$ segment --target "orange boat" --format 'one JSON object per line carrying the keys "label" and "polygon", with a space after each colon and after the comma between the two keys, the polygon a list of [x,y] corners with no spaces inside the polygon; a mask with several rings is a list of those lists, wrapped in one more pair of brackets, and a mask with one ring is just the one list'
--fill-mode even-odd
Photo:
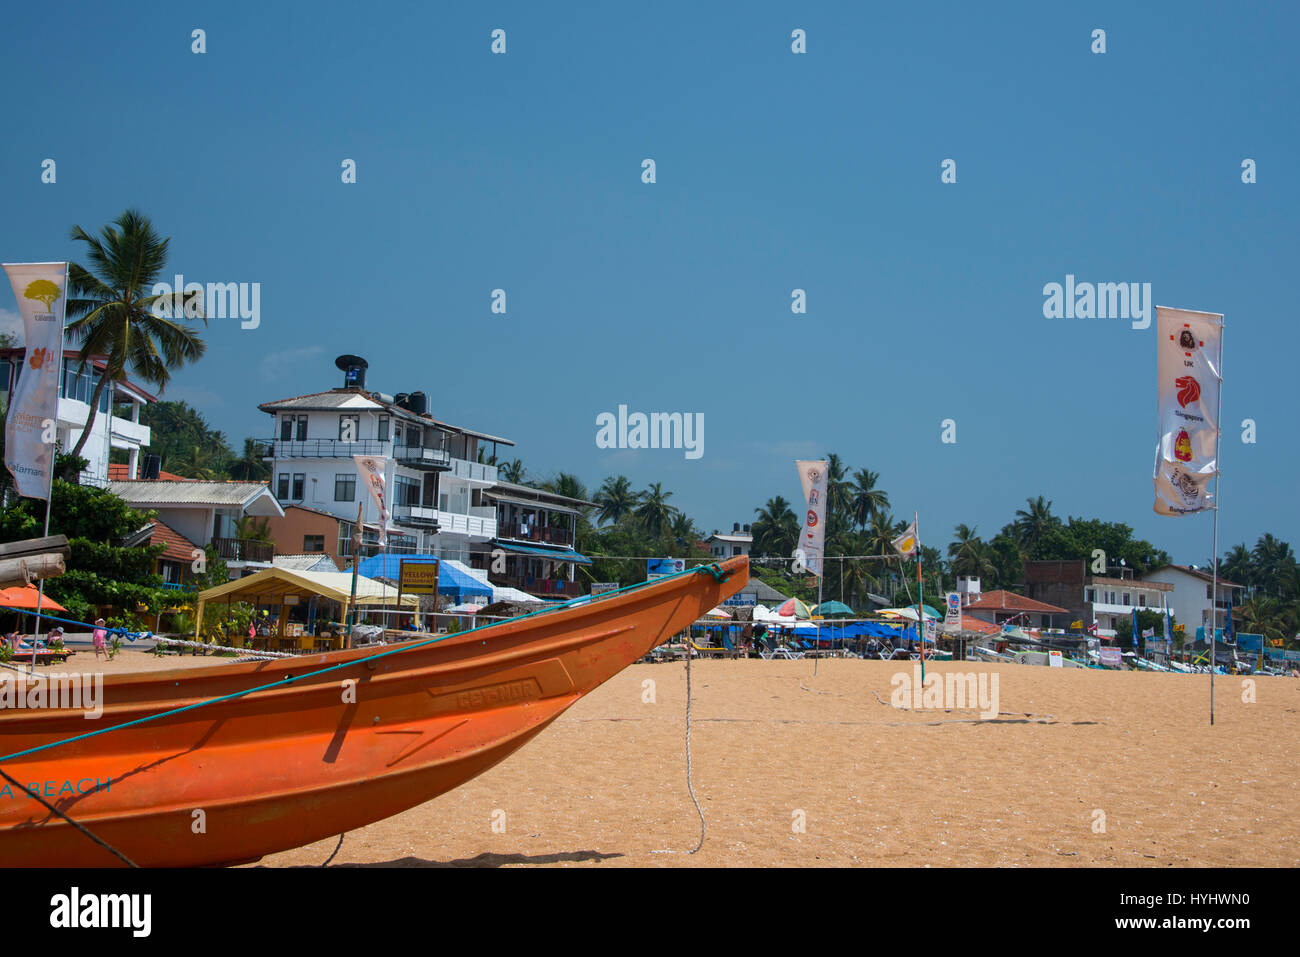
{"label": "orange boat", "polygon": [[[439,640],[212,667],[104,677],[101,718],[89,722],[83,709],[0,708],[0,765],[22,788],[0,781],[0,864],[8,866],[122,866],[122,860],[34,800],[32,790],[141,867],[236,864],[347,832],[430,800],[494,766],[539,733],[574,702],[741,589],[748,579],[748,562],[743,556],[565,609],[527,617]],[[107,728],[113,730],[26,754],[29,750]],[[204,702],[209,703],[128,727],[117,726]]]}

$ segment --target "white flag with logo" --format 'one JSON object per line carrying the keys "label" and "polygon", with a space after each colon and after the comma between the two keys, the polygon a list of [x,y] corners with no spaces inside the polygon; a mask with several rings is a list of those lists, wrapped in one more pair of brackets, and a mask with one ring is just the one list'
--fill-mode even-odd
{"label": "white flag with logo", "polygon": [[378,542],[381,547],[386,545],[386,533],[389,517],[386,495],[386,481],[385,477],[387,461],[385,457],[354,455],[354,459],[364,483],[377,507],[379,516],[379,533]]}
{"label": "white flag with logo", "polygon": [[904,557],[915,554],[918,549],[917,523],[915,519],[901,535],[893,540],[893,547]]}
{"label": "white flag with logo", "polygon": [[38,263],[34,264],[5,264],[23,322],[25,338],[25,356],[15,371],[17,381],[10,396],[5,435],[5,462],[20,496],[43,499],[47,497],[54,466],[55,439],[62,360],[66,297],[67,263]]}
{"label": "white flag with logo", "polygon": [[1155,512],[1165,515],[1181,515],[1198,513],[1215,507],[1208,485],[1217,475],[1217,450],[1219,423],[1218,397],[1222,371],[1218,368],[1223,316],[1218,314],[1157,307],[1156,331],[1158,359],[1158,419],[1159,439],[1154,468]]}
{"label": "white flag with logo", "polygon": [[823,564],[827,484],[827,462],[823,460],[813,461],[797,460],[796,465],[799,472],[806,503],[806,510],[797,551],[802,553],[801,560],[809,572],[822,576]]}

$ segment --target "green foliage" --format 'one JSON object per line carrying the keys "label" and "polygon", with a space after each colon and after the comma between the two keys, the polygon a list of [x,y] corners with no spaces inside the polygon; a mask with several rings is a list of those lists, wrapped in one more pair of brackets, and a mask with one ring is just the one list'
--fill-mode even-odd
{"label": "green foliage", "polygon": [[[151,428],[151,439],[148,451],[160,455],[163,469],[186,477],[212,479],[228,477],[237,460],[223,432],[212,430],[201,413],[183,401],[164,401],[147,405],[142,412],[140,420]],[[246,463],[241,469],[250,467]]]}

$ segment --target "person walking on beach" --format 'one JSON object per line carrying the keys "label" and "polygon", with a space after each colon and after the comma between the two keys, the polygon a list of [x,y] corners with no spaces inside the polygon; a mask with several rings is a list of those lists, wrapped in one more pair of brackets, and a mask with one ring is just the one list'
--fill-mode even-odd
{"label": "person walking on beach", "polygon": [[92,645],[97,660],[101,653],[107,654],[107,632],[105,628],[106,621],[102,617],[95,620],[95,628],[92,634]]}

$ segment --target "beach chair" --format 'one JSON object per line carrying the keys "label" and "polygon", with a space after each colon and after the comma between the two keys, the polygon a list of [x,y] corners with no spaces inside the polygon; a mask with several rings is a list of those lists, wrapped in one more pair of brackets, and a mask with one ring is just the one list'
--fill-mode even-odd
{"label": "beach chair", "polygon": [[729,654],[726,648],[710,645],[700,645],[692,638],[688,636],[687,640],[692,648],[698,653],[710,657]]}

